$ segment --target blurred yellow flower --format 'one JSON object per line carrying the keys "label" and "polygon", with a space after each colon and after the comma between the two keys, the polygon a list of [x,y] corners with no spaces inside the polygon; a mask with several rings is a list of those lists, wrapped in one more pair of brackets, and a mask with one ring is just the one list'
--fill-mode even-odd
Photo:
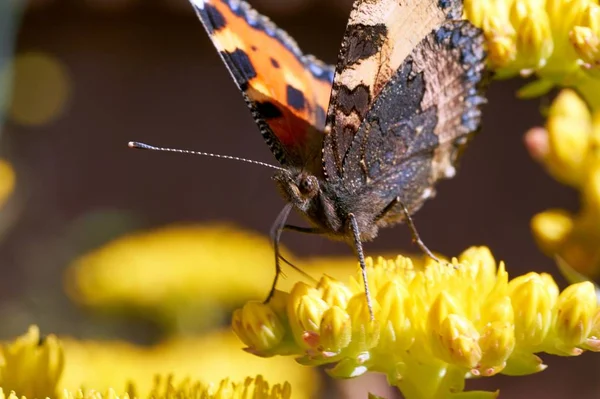
{"label": "blurred yellow flower", "polygon": [[[66,280],[67,293],[79,304],[97,309],[115,310],[124,308],[148,315],[180,330],[188,326],[198,327],[197,323],[214,324],[215,318],[250,299],[263,299],[268,292],[275,273],[273,248],[266,237],[226,225],[204,225],[200,226],[174,226],[133,234],[116,239],[103,247],[79,258],[67,269]],[[284,249],[285,257],[310,275],[327,274],[340,279],[354,272],[354,257],[321,257],[300,259],[290,256]],[[292,269],[288,267],[283,270],[291,278],[279,280],[278,287],[288,290],[301,276],[289,273]]]}
{"label": "blurred yellow flower", "polygon": [[548,255],[560,257],[565,265],[591,278],[600,276],[600,110],[591,113],[586,104],[575,92],[565,89],[557,97],[551,106],[545,128],[535,128],[526,134],[526,142],[531,155],[543,165],[550,175],[560,182],[571,186],[579,190],[582,204],[577,214],[572,214],[564,210],[551,209],[538,214],[531,221],[532,230],[539,247]]}
{"label": "blurred yellow flower", "polygon": [[[393,260],[368,260],[368,277],[373,300],[375,318],[371,321],[361,281],[353,278],[348,285],[324,276],[315,287],[298,282],[289,293],[279,291],[269,304],[250,302],[234,312],[232,324],[235,332],[247,346],[246,350],[260,356],[297,355],[299,363],[307,365],[334,364],[328,371],[333,376],[349,378],[371,371],[386,373],[389,383],[398,386],[406,399],[414,399],[458,397],[464,391],[465,378],[491,376],[496,374],[521,375],[538,372],[546,367],[534,353],[543,352],[565,356],[579,355],[585,350],[600,351],[600,318],[593,285],[588,282],[572,285],[561,293],[552,278],[546,274],[529,273],[509,281],[503,262],[498,265],[486,247],[472,247],[448,264],[429,260],[425,266],[415,266],[409,258],[400,256]],[[471,392],[472,397],[492,398],[497,396],[497,392]]]}
{"label": "blurred yellow flower", "polygon": [[72,83],[65,64],[53,54],[36,51],[17,54],[11,62],[5,63],[0,70],[0,81],[5,80],[12,75],[12,88],[11,99],[8,105],[8,115],[14,122],[28,126],[36,126],[48,123],[60,116],[65,111],[72,89]]}
{"label": "blurred yellow flower", "polygon": [[[255,378],[248,377],[243,383],[235,383],[225,379],[215,386],[186,380],[175,386],[170,378],[163,387],[160,379],[155,380],[155,385],[149,398],[156,399],[287,399],[291,398],[291,388],[289,383],[271,386],[259,376]],[[133,399],[139,397],[128,393],[118,394],[113,388],[102,393],[96,390],[79,390],[75,391],[64,390],[54,397],[60,399]],[[12,390],[7,397],[0,387],[0,399],[36,399],[34,397],[23,395],[19,396]]]}
{"label": "blurred yellow flower", "polygon": [[68,270],[66,276],[67,291],[72,299],[85,306],[108,309],[132,308],[172,325],[182,325],[203,321],[209,324],[226,310],[251,298],[262,298],[267,295],[275,273],[273,249],[266,237],[224,225],[181,225],[128,235],[117,239],[75,261]]}
{"label": "blurred yellow flower", "polygon": [[[279,384],[271,386],[259,375],[255,378],[248,377],[241,383],[232,382],[227,378],[216,384],[207,384],[185,380],[178,384],[174,384],[172,378],[164,379],[156,378],[151,392],[146,398],[159,399],[287,399],[291,398],[291,388],[289,383]],[[108,389],[104,394],[95,390],[81,390],[73,391],[63,390],[58,398],[63,399],[132,399],[141,397],[134,394],[126,393],[119,395],[112,389]],[[20,399],[15,396],[8,399]]]}
{"label": "blurred yellow flower", "polygon": [[486,38],[489,64],[499,79],[516,75],[527,76],[535,74],[541,79],[520,90],[522,96],[534,96],[546,92],[556,85],[577,88],[595,110],[600,104],[600,25],[600,7],[596,0],[464,0],[465,17],[483,30]]}
{"label": "blurred yellow flower", "polygon": [[260,359],[241,350],[242,344],[231,331],[223,331],[195,338],[174,338],[152,347],[142,347],[120,341],[82,341],[64,338],[62,340],[66,361],[60,387],[72,391],[85,387],[92,387],[102,392],[112,388],[126,387],[133,380],[136,386],[136,394],[141,397],[147,397],[153,388],[153,375],[173,375],[179,378],[188,378],[214,384],[228,377],[232,381],[244,381],[248,375],[261,375],[269,381],[287,381],[291,384],[295,398],[309,398],[319,387],[316,371],[303,368],[288,358],[272,359]]}
{"label": "blurred yellow flower", "polygon": [[0,159],[0,209],[5,205],[8,199],[13,192],[15,187],[15,180],[16,182],[15,172],[11,164],[4,160]]}
{"label": "blurred yellow flower", "polygon": [[[153,349],[142,349],[126,343],[83,343],[72,340],[60,341],[53,335],[41,339],[38,328],[34,326],[24,335],[12,342],[0,345],[0,399],[57,397],[67,399],[137,398],[222,399],[286,399],[291,397],[292,384],[298,384],[298,389],[294,389],[294,398],[310,398],[318,388],[314,373],[299,366],[288,360],[274,362],[256,358],[239,350],[239,342],[231,333],[215,335],[204,340],[200,339],[168,343]],[[262,375],[278,376],[286,383],[269,386]],[[175,383],[174,375],[185,376]],[[246,377],[248,372],[258,376],[254,378]],[[157,375],[165,375],[170,377],[160,379]]]}

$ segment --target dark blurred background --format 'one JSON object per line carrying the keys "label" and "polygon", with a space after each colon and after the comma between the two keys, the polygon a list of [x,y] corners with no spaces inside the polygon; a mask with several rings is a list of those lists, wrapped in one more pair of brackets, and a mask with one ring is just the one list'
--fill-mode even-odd
{"label": "dark blurred background", "polygon": [[[38,323],[43,331],[90,337],[98,321],[92,320],[67,301],[62,288],[62,271],[74,258],[124,233],[179,222],[229,221],[266,234],[283,204],[274,187],[269,169],[238,162],[163,153],[128,150],[128,140],[232,155],[274,163],[242,99],[186,0],[41,0],[25,2],[2,0],[0,23],[3,60],[17,60],[13,81],[13,104],[5,108],[1,151],[17,170],[18,188],[11,205],[19,213],[3,231],[0,246],[0,337],[20,335],[30,323]],[[494,81],[484,115],[483,131],[467,149],[457,176],[438,185],[438,195],[415,216],[416,227],[430,249],[454,256],[470,245],[486,244],[498,259],[504,259],[512,276],[529,271],[550,271],[562,285],[552,260],[538,252],[529,230],[529,219],[549,206],[577,210],[577,194],[554,181],[528,156],[521,137],[528,128],[543,124],[542,110],[549,99],[517,100],[514,93],[524,81]],[[255,0],[252,4],[295,37],[304,50],[330,63],[335,61],[351,0]],[[538,375],[521,378],[498,377],[486,382],[488,388],[500,387],[504,398],[543,397],[598,398],[597,356],[585,355],[568,363],[546,356],[550,369]],[[291,233],[284,236],[285,244],[297,255],[352,254],[346,245]],[[379,239],[365,246],[368,253],[415,251],[405,225],[382,231]],[[38,115],[19,111],[20,103],[38,106]]]}

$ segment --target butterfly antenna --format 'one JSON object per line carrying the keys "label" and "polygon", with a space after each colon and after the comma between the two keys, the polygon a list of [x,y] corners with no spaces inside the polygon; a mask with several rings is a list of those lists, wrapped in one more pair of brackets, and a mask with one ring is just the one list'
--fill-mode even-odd
{"label": "butterfly antenna", "polygon": [[158,147],[139,142],[132,141],[128,143],[128,147],[136,149],[152,150],[154,151],[173,152],[187,154],[199,155],[217,158],[226,159],[244,162],[263,166],[282,171],[286,169],[277,166],[262,162],[233,156],[216,154],[198,151],[179,149],[170,148],[162,147]]}

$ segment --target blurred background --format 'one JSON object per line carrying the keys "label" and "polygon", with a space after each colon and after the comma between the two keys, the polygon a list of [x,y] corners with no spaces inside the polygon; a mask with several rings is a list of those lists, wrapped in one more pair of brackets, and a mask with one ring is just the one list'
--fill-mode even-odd
{"label": "blurred background", "polygon": [[[186,310],[186,317],[207,318],[203,323],[177,320],[166,329],[163,316],[134,311],[114,318],[115,303],[99,312],[84,295],[74,293],[79,276],[71,270],[96,251],[126,235],[159,230],[172,239],[169,228],[189,238],[206,226],[221,221],[244,230],[219,230],[219,241],[226,243],[237,234],[247,234],[266,248],[262,263],[239,262],[234,274],[248,278],[262,276],[255,289],[242,292],[255,299],[267,294],[273,270],[266,236],[283,203],[274,187],[269,169],[237,162],[183,155],[129,150],[126,142],[136,140],[164,146],[200,150],[274,163],[242,99],[186,0],[1,0],[0,7],[0,149],[2,158],[11,163],[16,175],[15,191],[4,204],[0,221],[0,339],[22,334],[30,324],[38,324],[43,332],[70,336],[80,339],[122,339],[142,345],[156,345],[166,334],[198,334],[214,324],[226,325],[229,316],[214,317],[204,313],[220,299],[214,299]],[[552,260],[539,252],[530,233],[529,220],[536,213],[550,207],[577,210],[577,193],[553,181],[528,155],[521,138],[527,129],[543,123],[543,112],[550,99],[516,100],[515,92],[524,82],[515,80],[493,82],[483,120],[483,130],[466,151],[456,178],[440,183],[437,194],[414,218],[424,243],[434,250],[452,257],[471,245],[489,245],[497,259],[505,260],[512,276],[529,271],[549,271],[564,285]],[[351,4],[351,0],[256,0],[251,3],[296,38],[302,49],[330,63],[334,62]],[[525,398],[534,393],[540,397],[557,398],[577,393],[577,398],[598,397],[600,382],[595,377],[599,357],[587,354],[567,365],[561,358],[544,358],[551,367],[543,373],[522,379],[502,377],[472,383],[474,388],[501,389],[502,397]],[[186,257],[181,251],[197,245],[193,242],[162,247],[159,254],[136,243],[123,259],[114,258],[114,280],[145,278],[143,259],[149,260],[148,274],[175,267],[174,260]],[[345,245],[322,238],[286,233],[282,242],[298,258],[353,255]],[[379,239],[365,246],[368,255],[416,252],[405,225],[381,231]],[[200,271],[218,279],[221,264],[217,261],[200,265]],[[250,298],[241,296],[226,303],[229,310]],[[128,261],[135,258],[136,274],[127,275]],[[94,286],[89,290],[99,292],[107,288]]]}

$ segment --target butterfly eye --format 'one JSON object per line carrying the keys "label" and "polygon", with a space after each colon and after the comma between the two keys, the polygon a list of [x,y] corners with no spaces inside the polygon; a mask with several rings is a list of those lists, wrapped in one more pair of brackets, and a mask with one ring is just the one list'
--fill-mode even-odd
{"label": "butterfly eye", "polygon": [[318,184],[317,179],[313,176],[303,176],[300,180],[298,186],[298,187],[300,191],[303,195],[311,195],[311,196],[315,194],[317,189],[318,189]]}

